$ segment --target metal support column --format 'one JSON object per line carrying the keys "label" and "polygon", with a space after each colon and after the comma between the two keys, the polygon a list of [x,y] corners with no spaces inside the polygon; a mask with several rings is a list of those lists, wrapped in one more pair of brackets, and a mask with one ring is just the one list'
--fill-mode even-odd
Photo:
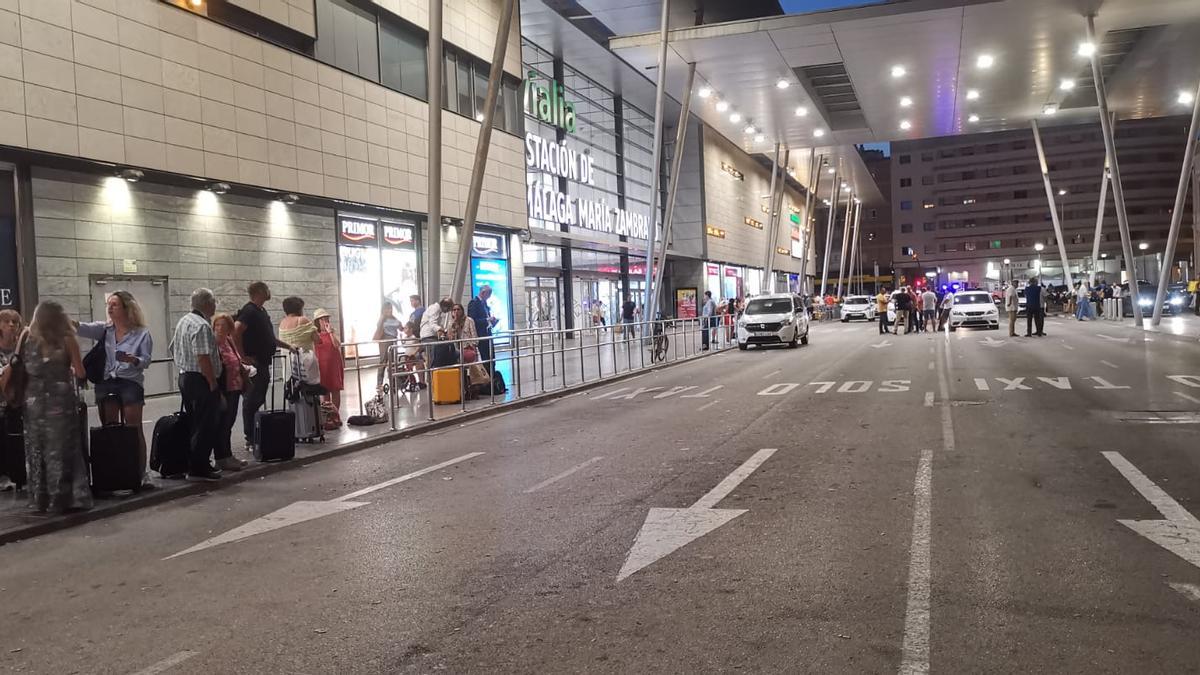
{"label": "metal support column", "polygon": [[[427,151],[428,255],[424,262],[427,275],[425,294],[426,304],[440,300],[442,230],[441,226],[442,126],[442,89],[439,84],[443,79],[442,71],[444,62],[442,33],[443,23],[443,0],[429,0],[428,7],[429,18],[427,56],[427,82],[432,83],[428,88],[428,147]],[[460,247],[470,247],[469,243],[460,242]]]}
{"label": "metal support column", "polygon": [[779,236],[782,224],[782,208],[786,191],[787,169],[790,159],[790,149],[785,149],[782,164],[779,169],[779,178],[773,199],[774,207],[769,216],[769,225],[770,233],[768,237],[769,246],[767,264],[765,270],[769,283],[770,293],[776,292],[775,279],[773,272],[775,256],[779,247]]}
{"label": "metal support column", "polygon": [[1107,197],[1109,178],[1109,172],[1107,160],[1106,160],[1102,176],[1102,180],[1092,252],[1092,264],[1091,271],[1089,275],[1089,286],[1095,286],[1096,276],[1100,252],[1100,246],[1104,216]]}
{"label": "metal support column", "polygon": [[832,186],[826,235],[820,294],[820,298],[824,299],[828,282],[829,258],[831,254],[832,235],[835,222],[835,216],[837,209],[837,202],[839,179],[837,172],[835,170]]}
{"label": "metal support column", "polygon": [[[1193,160],[1192,187],[1193,245],[1194,278],[1200,278],[1200,161]],[[1194,301],[1194,312],[1200,316],[1200,297]]]}
{"label": "metal support column", "polygon": [[[848,249],[850,233],[851,220],[853,208],[853,193],[842,190],[840,192],[846,192],[846,211],[843,226],[843,239],[839,262],[839,273],[837,287],[836,297],[841,299],[843,290],[843,276],[847,261]],[[835,183],[835,189],[839,185]]]}
{"label": "metal support column", "polygon": [[815,231],[813,211],[817,202],[817,194],[820,184],[820,173],[823,157],[817,156],[814,147],[810,159],[810,170],[808,176],[810,183],[808,187],[802,229],[802,254],[800,268],[801,295],[807,295],[811,293],[807,282],[808,260],[811,252],[813,235]]}
{"label": "metal support column", "polygon": [[694,62],[688,64],[688,71],[676,134],[667,199],[666,212],[664,216],[663,236],[659,248],[658,265],[653,286],[653,295],[644,318],[651,321],[656,319],[660,299],[664,300],[661,288],[665,270],[665,265],[668,243],[670,239],[685,142],[696,67]]}
{"label": "metal support column", "polygon": [[669,22],[670,0],[662,0],[659,39],[659,51],[657,65],[656,91],[651,169],[649,225],[645,253],[645,284],[643,305],[648,313],[653,302],[652,295],[657,289],[652,290],[655,236],[657,230],[660,198],[658,194],[661,169],[663,123],[667,60],[667,46]]}
{"label": "metal support column", "polygon": [[779,171],[781,144],[777,141],[774,147],[769,184],[767,218],[764,229],[765,246],[763,262],[764,272],[768,273],[771,260],[771,252],[773,248],[771,241],[771,231],[775,206],[777,175]]}
{"label": "metal support column", "polygon": [[[1200,85],[1193,100],[1193,109],[1188,132],[1187,143],[1172,214],[1170,228],[1161,266],[1152,318],[1152,326],[1160,325],[1162,317],[1162,309],[1173,264],[1183,212],[1191,170],[1195,154],[1197,129],[1200,124]],[[1197,207],[1193,202],[1193,210]]]}
{"label": "metal support column", "polygon": [[511,29],[515,0],[504,0],[499,20],[484,105],[483,117],[478,137],[458,250],[457,261],[450,298],[456,303],[461,302],[466,276],[469,270],[472,245],[483,181],[486,170],[494,119],[502,83],[503,67]]}
{"label": "metal support column", "polygon": [[1069,268],[1069,261],[1066,250],[1062,229],[1049,175],[1048,168],[1038,126],[1036,120],[1030,121],[1033,134],[1045,191],[1050,209],[1052,222],[1063,271],[1064,281],[1069,292],[1073,292],[1073,282]]}
{"label": "metal support column", "polygon": [[[1133,314],[1138,327],[1142,327],[1143,316],[1138,300],[1139,294],[1133,249],[1115,145],[1113,127],[1109,115],[1106,92],[1099,61],[1099,51],[1098,46],[1090,58],[1106,151],[1110,167],[1112,186],[1116,208],[1116,214],[1122,242],[1122,247],[1126,270],[1130,277],[1130,295]],[[1087,39],[1090,44],[1096,45],[1094,22],[1094,16],[1090,15],[1086,18]]]}
{"label": "metal support column", "polygon": [[853,200],[855,212],[853,227],[853,231],[851,237],[851,249],[849,263],[847,270],[849,278],[847,282],[847,288],[849,293],[853,293],[853,286],[852,281],[855,263],[859,249],[859,229],[861,217],[862,206],[861,201]]}

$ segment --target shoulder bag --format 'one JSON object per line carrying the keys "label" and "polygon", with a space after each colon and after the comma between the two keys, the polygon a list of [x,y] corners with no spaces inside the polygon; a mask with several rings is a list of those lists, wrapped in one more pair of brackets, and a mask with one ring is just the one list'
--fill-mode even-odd
{"label": "shoulder bag", "polygon": [[107,355],[106,346],[108,327],[106,327],[102,336],[93,346],[82,359],[82,363],[85,373],[85,378],[93,384],[97,384],[103,381],[107,364]]}

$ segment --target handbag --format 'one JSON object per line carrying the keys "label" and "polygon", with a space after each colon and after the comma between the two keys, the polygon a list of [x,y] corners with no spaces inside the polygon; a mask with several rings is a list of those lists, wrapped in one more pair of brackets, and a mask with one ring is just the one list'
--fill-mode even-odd
{"label": "handbag", "polygon": [[461,353],[462,363],[471,363],[479,359],[477,348],[472,345],[468,345],[462,348]]}
{"label": "handbag", "polygon": [[86,380],[94,384],[97,384],[103,381],[107,362],[106,340],[107,336],[108,328],[106,327],[102,336],[93,346],[82,359]]}
{"label": "handbag", "polygon": [[23,361],[23,350],[29,333],[25,332],[21,336],[16,346],[16,350],[0,381],[0,392],[5,400],[8,407],[12,409],[20,409],[24,402],[25,392],[28,381],[28,372]]}

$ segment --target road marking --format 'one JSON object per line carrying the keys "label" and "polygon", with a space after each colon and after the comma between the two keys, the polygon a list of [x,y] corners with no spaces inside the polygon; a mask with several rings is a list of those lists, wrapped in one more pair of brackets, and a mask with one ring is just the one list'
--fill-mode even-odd
{"label": "road marking", "polygon": [[706,409],[715,405],[720,402],[720,399],[714,399],[714,400],[699,407],[696,411],[702,411]]}
{"label": "road marking", "polygon": [[876,392],[883,393],[897,393],[910,391],[911,380],[886,380],[881,382],[880,387]]}
{"label": "road marking", "polygon": [[815,392],[817,394],[823,394],[827,392],[836,384],[836,382],[818,381],[816,382],[811,382],[805,386],[812,385],[819,385]]}
{"label": "road marking", "polygon": [[712,393],[723,388],[724,385],[717,385],[695,394],[687,394],[680,397],[688,399],[693,398],[709,398]]}
{"label": "road marking", "polygon": [[1197,404],[1200,404],[1200,398],[1195,397],[1183,392],[1176,392],[1171,392],[1179,397]]}
{"label": "road marking", "polygon": [[914,509],[906,610],[902,662],[899,670],[902,675],[929,673],[930,602],[931,594],[931,477],[932,449],[927,446],[922,449],[914,485]]}
{"label": "road marking", "polygon": [[926,392],[925,391],[924,404],[925,407],[933,407],[934,403],[934,392],[930,391]]}
{"label": "road marking", "polygon": [[929,361],[927,365],[927,369],[931,371],[935,369],[935,364],[933,361]]}
{"label": "road marking", "polygon": [[872,381],[848,381],[840,385],[837,391],[839,393],[862,393],[870,389],[874,382]]}
{"label": "road marking", "polygon": [[725,498],[742,482],[778,450],[774,448],[760,449],[689,508],[651,508],[617,577],[618,582],[748,511],[745,509],[714,509],[715,505]]}
{"label": "road marking", "polygon": [[371,503],[350,500],[427,474],[485,454],[484,452],[473,452],[404,475],[327,501],[299,501],[177,553],[162,559],[167,560],[220,545],[233,542],[307,521],[366,506]]}
{"label": "road marking", "polygon": [[762,396],[771,396],[786,395],[801,385],[798,383],[775,383],[757,392],[757,395]]}
{"label": "road marking", "polygon": [[1134,488],[1164,516],[1165,520],[1117,520],[1122,524],[1194,565],[1200,568],[1200,522],[1190,513],[1142,473],[1118,452],[1107,451],[1101,453],[1127,480]]}
{"label": "road marking", "polygon": [[1188,375],[1170,375],[1166,377],[1173,381],[1186,386],[1194,388],[1200,388],[1200,376]]}
{"label": "road marking", "polygon": [[1006,385],[1003,391],[1024,390],[1032,390],[1032,387],[1023,384],[1025,378],[1023,377],[1014,378],[1010,379],[997,377],[996,380]]}
{"label": "road marking", "polygon": [[878,349],[891,346],[893,344],[886,339],[876,344],[867,345],[873,349]]}
{"label": "road marking", "polygon": [[1084,379],[1091,379],[1099,384],[1092,389],[1105,390],[1126,389],[1130,389],[1130,386],[1124,385],[1115,385],[1100,377],[1096,376],[1090,376]]}
{"label": "road marking", "polygon": [[1002,345],[1006,343],[1006,340],[998,340],[988,335],[985,340],[979,342],[979,344],[990,347],[997,347]]}
{"label": "road marking", "polygon": [[1048,378],[1039,376],[1037,379],[1061,390],[1071,390],[1071,385],[1068,377],[1060,377]]}
{"label": "road marking", "polygon": [[985,378],[973,378],[976,386],[979,391],[989,391],[990,389],[989,384]]}
{"label": "road marking", "polygon": [[172,655],[147,667],[131,675],[156,675],[176,666],[199,654],[197,651],[185,650]]}
{"label": "road marking", "polygon": [[1118,369],[1119,367],[1117,365],[1105,360],[1101,360],[1102,364],[1113,369]]}
{"label": "road marking", "polygon": [[676,386],[652,397],[655,399],[660,399],[667,398],[674,395],[697,388],[695,385],[689,385],[687,386]]}
{"label": "road marking", "polygon": [[466,427],[486,422],[518,412],[518,410],[511,410],[499,413],[480,419],[462,423],[457,426],[461,427]]}
{"label": "road marking", "polygon": [[662,390],[664,388],[655,386],[656,387],[640,387],[629,393],[618,396],[610,396],[608,400],[612,401],[617,400],[631,400],[644,393],[649,393]]}
{"label": "road marking", "polygon": [[1097,337],[1109,340],[1109,341],[1124,342],[1129,341],[1125,338],[1120,338],[1111,336],[1104,334],[1097,334]]}
{"label": "road marking", "polygon": [[1195,602],[1200,602],[1200,585],[1176,582],[1168,582],[1168,585],[1186,598]]}
{"label": "road marking", "polygon": [[612,390],[611,390],[593,397],[591,397],[591,400],[600,400],[615,394],[626,391],[630,389],[630,387],[622,387]]}
{"label": "road marking", "polygon": [[523,491],[524,494],[530,494],[570,476],[591,464],[602,460],[603,456],[596,456],[578,464],[571,468],[557,475],[543,481]]}
{"label": "road marking", "polygon": [[764,375],[762,379],[767,379],[781,372],[781,370],[777,369],[765,375]]}
{"label": "road marking", "polygon": [[1076,349],[1072,346],[1064,342],[1062,345],[1063,348],[1068,350],[1072,350]]}

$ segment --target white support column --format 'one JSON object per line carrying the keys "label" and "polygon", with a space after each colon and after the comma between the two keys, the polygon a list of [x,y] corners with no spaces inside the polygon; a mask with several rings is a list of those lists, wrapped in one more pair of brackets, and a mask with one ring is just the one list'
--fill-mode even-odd
{"label": "white support column", "polygon": [[1094,24],[1094,16],[1090,15],[1086,18],[1087,38],[1088,42],[1096,47],[1090,59],[1096,92],[1101,124],[1108,158],[1118,224],[1122,241],[1123,256],[1126,270],[1130,278],[1130,298],[1135,321],[1138,327],[1142,327],[1143,315],[1138,301],[1139,293],[1135,262],[1118,160],[1116,153],[1114,133],[1107,102],[1106,91],[1099,60],[1099,47],[1096,43]]}
{"label": "white support column", "polygon": [[[1200,278],[1200,162],[1193,158],[1192,185],[1193,247],[1193,278]],[[1195,312],[1200,316],[1200,298],[1195,303]]]}
{"label": "white support column", "polygon": [[662,237],[658,258],[659,264],[655,275],[653,301],[647,308],[646,319],[651,320],[656,318],[660,300],[665,301],[662,297],[662,282],[665,271],[665,262],[673,224],[673,219],[689,116],[696,65],[692,62],[688,64],[688,70],[675,141],[675,153],[672,159],[672,167],[668,189],[667,204]]}
{"label": "white support column", "polygon": [[[1174,261],[1174,257],[1178,239],[1192,166],[1195,155],[1197,129],[1200,124],[1200,85],[1193,100],[1193,109],[1189,127],[1186,148],[1172,214],[1170,228],[1161,266],[1151,324],[1155,327],[1161,323],[1163,302],[1165,302],[1167,287]],[[1193,202],[1193,210],[1197,206]]]}
{"label": "white support column", "polygon": [[828,280],[829,260],[831,253],[831,248],[833,232],[838,202],[837,203],[839,181],[839,177],[836,170],[833,175],[833,184],[829,207],[829,213],[824,251],[821,287],[820,288],[820,296],[823,300],[826,294]]}
{"label": "white support column", "polygon": [[[662,143],[665,90],[665,80],[667,64],[667,46],[669,22],[670,0],[662,0],[660,23],[658,65],[652,144],[649,227],[645,252],[645,271],[643,307],[646,313],[650,312],[656,290],[652,288],[654,269],[654,255],[655,237],[658,230],[660,198],[658,194],[661,169]],[[647,314],[643,314],[644,321],[653,317]],[[665,238],[665,231],[661,234]]]}
{"label": "white support column", "polygon": [[[836,297],[841,299],[843,291],[843,276],[847,261],[848,249],[850,234],[851,220],[853,208],[853,193],[840,189],[839,194],[846,191],[846,210],[843,225],[843,240],[839,262],[839,272]],[[838,188],[837,183],[834,188]]]}
{"label": "white support column", "polygon": [[1069,292],[1073,292],[1073,282],[1069,267],[1069,260],[1067,254],[1061,225],[1049,175],[1048,168],[1038,126],[1036,120],[1030,120],[1044,186],[1051,213],[1051,217],[1061,262],[1063,269],[1064,281]]}
{"label": "white support column", "polygon": [[790,158],[790,149],[785,149],[782,163],[779,170],[779,178],[773,199],[774,207],[769,215],[768,255],[767,264],[765,270],[770,279],[770,292],[776,292],[773,272],[775,258],[779,244],[779,234],[782,223],[782,209],[786,187],[787,169]]}
{"label": "white support column", "polygon": [[[428,118],[427,178],[428,220],[427,225],[428,255],[424,263],[427,274],[427,279],[424,298],[426,303],[438,301],[441,297],[440,289],[442,228],[441,223],[442,129],[442,90],[440,86],[428,86]],[[443,58],[442,26],[443,0],[429,0],[428,7],[429,18],[427,56],[427,82],[438,83],[442,82]],[[465,243],[459,241],[460,246],[470,246],[469,242]]]}
{"label": "white support column", "polygon": [[853,231],[851,237],[851,249],[849,263],[847,270],[848,277],[847,288],[849,293],[854,293],[852,281],[854,274],[855,263],[859,249],[859,228],[861,217],[862,205],[860,200],[852,200],[854,206],[855,212],[853,224]]}
{"label": "white support column", "polygon": [[1107,159],[1102,174],[1102,181],[1093,243],[1092,258],[1092,267],[1089,276],[1089,285],[1094,287],[1100,252],[1100,245],[1109,181],[1109,172]]}
{"label": "white support column", "polygon": [[777,176],[779,171],[781,144],[776,141],[774,152],[772,156],[771,174],[769,183],[767,219],[764,228],[764,235],[765,243],[763,263],[764,273],[769,274],[772,258],[773,246],[771,234],[775,209]]}
{"label": "white support column", "polygon": [[[456,303],[461,302],[465,281],[470,265],[470,255],[479,207],[482,184],[486,171],[495,114],[502,84],[503,68],[513,19],[515,0],[504,0],[499,20],[484,105],[483,118],[481,122],[470,181],[452,288],[450,297]],[[431,117],[435,109],[430,106]]]}
{"label": "white support column", "polygon": [[821,157],[817,156],[815,148],[813,147],[810,158],[810,170],[808,176],[810,183],[808,187],[802,229],[802,253],[800,269],[801,294],[806,295],[810,293],[807,281],[808,260],[812,246],[813,225],[814,221],[812,214],[817,202],[816,194],[820,184]]}

